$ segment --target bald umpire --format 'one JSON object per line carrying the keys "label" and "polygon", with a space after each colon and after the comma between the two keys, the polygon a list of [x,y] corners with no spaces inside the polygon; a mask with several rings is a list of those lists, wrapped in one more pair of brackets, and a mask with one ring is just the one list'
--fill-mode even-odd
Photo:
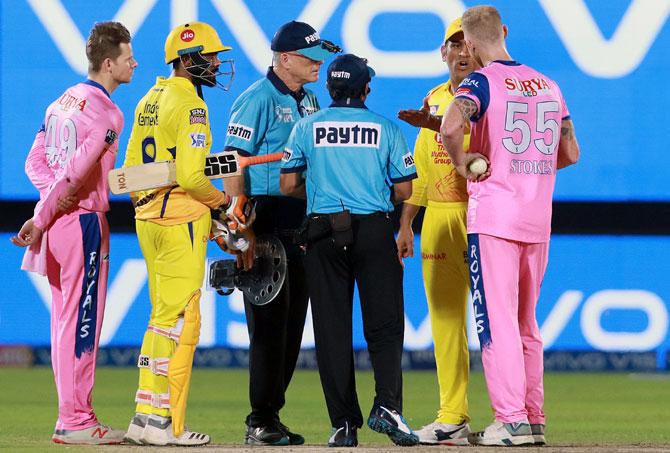
{"label": "bald umpire", "polygon": [[306,270],[311,301],[319,371],[333,431],[327,445],[336,447],[357,446],[357,429],[362,426],[363,419],[356,394],[352,342],[352,311],[354,284],[358,284],[363,320],[364,332],[374,372],[376,394],[367,425],[375,431],[385,433],[398,445],[415,445],[419,440],[402,417],[402,383],[401,360],[404,333],[403,270],[398,257],[390,213],[395,205],[411,196],[411,181],[416,175],[413,157],[398,126],[389,120],[368,110],[364,103],[370,91],[369,84],[375,72],[367,66],[367,60],[348,54],[337,57],[328,68],[327,88],[333,101],[329,108],[302,119],[295,125],[285,149],[281,172],[281,191],[286,195],[306,197],[308,214]]}

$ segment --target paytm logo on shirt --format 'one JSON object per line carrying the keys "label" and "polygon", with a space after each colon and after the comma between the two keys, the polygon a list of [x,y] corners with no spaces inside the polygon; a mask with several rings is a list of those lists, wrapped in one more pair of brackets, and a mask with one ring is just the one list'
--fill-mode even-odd
{"label": "paytm logo on shirt", "polygon": [[314,122],[313,127],[314,147],[362,147],[379,148],[379,144],[382,128],[380,124],[369,122]]}

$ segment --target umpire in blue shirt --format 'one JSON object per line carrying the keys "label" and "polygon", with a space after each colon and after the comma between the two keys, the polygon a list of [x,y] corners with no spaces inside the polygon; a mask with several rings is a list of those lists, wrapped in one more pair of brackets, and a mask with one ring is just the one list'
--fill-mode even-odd
{"label": "umpire in blue shirt", "polygon": [[[245,309],[250,340],[249,387],[251,410],[246,419],[247,428],[245,443],[255,445],[295,445],[304,443],[304,437],[292,432],[280,422],[279,413],[285,402],[285,393],[293,374],[300,349],[308,302],[307,285],[301,252],[296,243],[297,232],[305,216],[305,201],[283,196],[279,190],[280,162],[250,167],[242,178],[232,178],[225,182],[226,192],[232,195],[244,193],[256,202],[256,219],[252,227],[256,234],[271,234],[279,238],[285,247],[288,260],[288,274],[280,293],[271,303],[258,307],[245,298]],[[321,39],[315,29],[303,22],[291,21],[279,28],[272,40],[273,64],[268,70],[266,76],[253,84],[237,98],[232,107],[226,140],[226,150],[235,150],[243,156],[267,154],[283,150],[294,124],[301,118],[314,113],[319,109],[317,97],[303,85],[317,80],[322,63],[340,48]]]}
{"label": "umpire in blue shirt", "polygon": [[318,365],[332,428],[328,446],[357,446],[357,429],[362,426],[363,418],[356,394],[352,342],[352,312],[354,285],[358,285],[365,334],[376,383],[374,404],[368,418],[368,427],[387,434],[398,445],[415,445],[419,440],[402,417],[402,383],[401,360],[404,339],[403,270],[398,258],[390,212],[411,194],[411,181],[416,175],[413,157],[399,128],[391,121],[367,109],[364,102],[370,92],[369,84],[374,73],[365,60],[349,53],[336,58],[328,68],[327,88],[333,101],[329,108],[302,119],[295,125],[285,149],[281,172],[281,191],[288,196],[306,197],[308,214],[306,268],[311,300]]}

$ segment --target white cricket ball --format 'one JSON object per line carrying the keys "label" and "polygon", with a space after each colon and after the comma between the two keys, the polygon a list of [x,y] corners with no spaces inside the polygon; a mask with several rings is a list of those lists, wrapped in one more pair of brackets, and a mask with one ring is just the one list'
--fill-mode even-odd
{"label": "white cricket ball", "polygon": [[487,162],[483,159],[478,157],[471,161],[468,167],[470,171],[471,172],[476,175],[480,175],[485,173],[486,172],[488,167]]}

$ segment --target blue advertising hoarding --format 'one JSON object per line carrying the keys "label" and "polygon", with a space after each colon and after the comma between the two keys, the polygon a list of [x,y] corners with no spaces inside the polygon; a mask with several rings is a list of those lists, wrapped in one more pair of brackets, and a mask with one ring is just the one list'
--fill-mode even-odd
{"label": "blue advertising hoarding", "polygon": [[[656,352],[658,367],[665,368],[665,357],[670,348],[669,314],[670,310],[670,282],[666,277],[668,266],[662,265],[670,254],[670,238],[622,236],[556,236],[552,239],[549,265],[543,284],[537,314],[546,351]],[[146,270],[135,236],[130,234],[113,234],[111,240],[110,273],[107,305],[101,339],[101,346],[139,346],[144,333],[150,310]],[[9,234],[3,232],[0,237],[3,259],[0,265],[0,285],[7,290],[0,295],[0,344],[24,344],[34,346],[49,345],[50,299],[49,286],[45,279],[19,270],[23,250],[9,245]],[[211,291],[204,291],[202,302],[202,325],[200,347],[247,348],[248,337],[242,300],[239,291],[226,298]],[[410,352],[432,348],[432,336],[425,298],[419,257],[406,260],[404,283],[406,318],[405,349]],[[365,350],[360,311],[354,303],[354,347]],[[304,348],[314,348],[314,337],[309,314],[302,343]],[[468,335],[471,350],[479,349],[470,308]],[[210,251],[212,259],[230,258],[216,255],[214,246]],[[415,249],[419,249],[418,236]]]}
{"label": "blue advertising hoarding", "polygon": [[[223,41],[235,48],[225,56],[235,59],[236,75],[231,91],[206,90],[213,125],[214,151],[222,148],[231,101],[264,73],[271,60],[269,42],[275,30],[283,23],[294,18],[311,23],[327,38],[341,44],[345,50],[368,58],[377,73],[368,106],[390,118],[401,108],[419,107],[427,90],[448,78],[445,64],[440,61],[439,48],[446,24],[478,1],[440,0],[193,0],[97,1],[84,0],[0,1],[0,26],[3,32],[0,48],[0,200],[32,200],[38,196],[23,173],[24,161],[35,133],[43,120],[44,108],[67,87],[86,77],[84,41],[94,21],[115,19],[127,25],[134,37],[133,45],[139,64],[132,83],[115,91],[114,98],[126,115],[126,128],[121,137],[119,166],[129,134],[135,105],[158,75],[169,75],[169,69],[163,62],[163,42],[171,26],[191,20],[209,21],[219,32]],[[670,2],[638,0],[488,0],[499,8],[510,31],[507,41],[509,52],[518,60],[535,67],[560,83],[568,103],[583,153],[579,165],[560,172],[555,199],[575,201],[670,200],[670,188],[665,179],[665,128],[657,122],[665,116],[665,108],[670,102],[670,90],[663,89],[670,66],[668,55]],[[312,85],[324,105],[329,102],[322,80]],[[403,124],[403,130],[410,144],[417,131]],[[639,172],[640,155],[648,164]]]}

